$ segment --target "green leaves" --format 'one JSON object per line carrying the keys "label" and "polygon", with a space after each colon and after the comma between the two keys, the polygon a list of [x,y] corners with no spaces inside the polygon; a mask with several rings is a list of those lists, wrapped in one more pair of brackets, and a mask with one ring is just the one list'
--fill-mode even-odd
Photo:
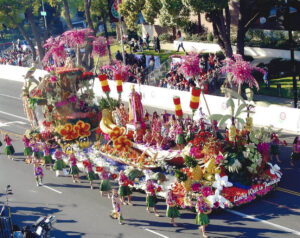
{"label": "green leaves", "polygon": [[125,22],[129,30],[133,31],[137,31],[137,22],[139,18],[139,12],[142,10],[145,3],[145,0],[123,0],[121,4],[120,5],[120,11],[122,16],[124,16]]}
{"label": "green leaves", "polygon": [[198,163],[197,163],[196,159],[190,156],[185,156],[184,161],[186,166],[191,168],[195,168],[196,167]]}

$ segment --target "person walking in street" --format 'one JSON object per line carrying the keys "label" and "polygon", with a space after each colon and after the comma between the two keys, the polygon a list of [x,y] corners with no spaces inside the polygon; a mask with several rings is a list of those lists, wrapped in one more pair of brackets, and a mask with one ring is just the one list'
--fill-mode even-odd
{"label": "person walking in street", "polygon": [[5,151],[5,156],[6,154],[8,158],[14,160],[14,157],[13,156],[15,152],[14,148],[11,142],[12,142],[12,139],[6,134],[5,133],[4,139],[3,139],[6,144]]}
{"label": "person walking in street", "polygon": [[50,170],[53,170],[52,163],[52,158],[50,152],[51,147],[49,143],[49,142],[46,141],[43,145],[43,153],[44,167],[47,169],[49,166]]}
{"label": "person walking in street", "polygon": [[181,47],[185,53],[186,52],[183,46],[183,40],[181,35],[181,31],[178,31],[177,36],[178,42],[179,42],[177,51],[178,53]]}
{"label": "person walking in street", "polygon": [[[72,153],[71,152],[69,159],[69,163],[70,169],[69,174],[73,175],[72,176],[73,183],[76,183],[76,181],[79,183],[80,183],[79,172],[79,170],[77,166],[77,160],[74,154]],[[75,178],[76,176],[76,179]]]}
{"label": "person walking in street", "polygon": [[279,144],[280,142],[278,136],[277,137],[276,133],[272,133],[271,137],[270,146],[271,159],[273,162],[273,156],[275,157],[278,163],[281,163],[281,160],[279,158]]}
{"label": "person walking in street", "polygon": [[123,205],[127,205],[126,201],[125,203],[125,198],[128,197],[128,203],[129,205],[133,205],[131,201],[131,196],[132,192],[129,186],[128,186],[130,183],[131,182],[125,174],[124,171],[120,171],[119,176],[119,193],[122,200]]}
{"label": "person walking in street", "polygon": [[56,172],[56,176],[57,178],[60,174],[60,171],[64,171],[63,170],[66,166],[65,162],[62,159],[63,153],[59,150],[61,149],[56,149],[55,154],[54,152],[54,157],[56,160],[54,164],[54,169]]}
{"label": "person walking in street", "polygon": [[174,220],[175,218],[180,217],[180,214],[176,206],[176,202],[175,197],[172,190],[170,189],[169,189],[166,200],[167,208],[166,216],[170,218],[171,220],[171,224],[175,227],[177,227],[177,225]]}
{"label": "person walking in street", "polygon": [[211,212],[211,208],[206,204],[201,196],[199,196],[197,202],[196,207],[196,211],[197,213],[195,221],[196,225],[199,225],[199,230],[202,231],[202,236],[206,238],[207,236],[205,233],[205,229],[209,223],[210,222],[208,216]]}
{"label": "person walking in street", "polygon": [[93,170],[93,166],[91,161],[89,160],[88,160],[86,165],[87,173],[87,178],[90,183],[90,187],[92,191],[94,189],[93,186],[93,180],[95,180],[95,174]]}
{"label": "person walking in street", "polygon": [[150,207],[154,208],[153,209],[154,214],[158,217],[160,216],[157,211],[156,208],[157,199],[156,194],[156,188],[153,182],[149,179],[146,183],[146,187],[145,191],[146,193],[146,197],[147,209],[146,209],[150,214]]}
{"label": "person walking in street", "polygon": [[117,190],[115,189],[113,189],[112,192],[112,207],[113,209],[111,213],[111,217],[114,219],[118,219],[119,220],[119,224],[122,225],[123,223],[123,219],[122,215],[121,210],[120,198]]}
{"label": "person walking in street", "polygon": [[101,172],[100,177],[101,181],[100,186],[100,193],[103,198],[105,192],[107,192],[107,197],[110,198],[111,186],[109,179],[109,175],[110,175],[108,171],[103,168],[103,170]]}
{"label": "person walking in street", "polygon": [[146,49],[149,50],[150,40],[150,36],[148,32],[146,35],[145,41],[146,45]]}
{"label": "person walking in street", "polygon": [[30,139],[25,136],[27,135],[24,135],[22,139],[22,140],[24,144],[24,156],[26,156],[25,162],[28,164],[30,164],[32,160],[32,153],[33,153],[32,149],[30,145]]}
{"label": "person walking in street", "polygon": [[293,143],[292,149],[292,153],[291,158],[290,165],[294,167],[295,166],[294,161],[299,160],[300,158],[300,141],[299,136],[296,136]]}
{"label": "person walking in street", "polygon": [[43,170],[40,165],[39,160],[36,155],[35,155],[33,159],[34,169],[34,174],[36,182],[37,187],[38,186],[42,186],[43,185],[42,182],[44,174],[43,175]]}

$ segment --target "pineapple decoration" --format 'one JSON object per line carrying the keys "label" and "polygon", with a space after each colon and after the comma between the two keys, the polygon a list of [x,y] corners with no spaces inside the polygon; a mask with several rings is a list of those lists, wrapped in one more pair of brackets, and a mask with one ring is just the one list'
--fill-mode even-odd
{"label": "pineapple decoration", "polygon": [[[245,127],[247,131],[251,131],[253,127],[253,118],[250,117],[250,113],[254,113],[250,111],[254,106],[250,104],[248,104],[247,107],[247,112],[246,123]],[[246,88],[246,90],[245,90],[248,101],[252,101],[253,99],[253,92],[250,88]]]}
{"label": "pineapple decoration", "polygon": [[233,142],[234,140],[235,142],[236,134],[236,128],[234,124],[232,124],[229,129],[229,141]]}
{"label": "pineapple decoration", "polygon": [[253,127],[253,118],[252,118],[248,116],[246,119],[246,123],[245,127],[247,131],[251,131]]}
{"label": "pineapple decoration", "polygon": [[190,171],[192,175],[192,179],[195,180],[201,180],[203,176],[203,173],[201,167],[200,167],[195,159],[196,158],[194,158],[190,156],[185,156],[184,162],[185,160],[185,165],[190,168]]}
{"label": "pineapple decoration", "polygon": [[191,180],[187,175],[179,170],[176,170],[175,173],[176,179],[177,177],[178,183],[179,181],[184,188],[186,192],[190,192],[191,190],[192,181]]}

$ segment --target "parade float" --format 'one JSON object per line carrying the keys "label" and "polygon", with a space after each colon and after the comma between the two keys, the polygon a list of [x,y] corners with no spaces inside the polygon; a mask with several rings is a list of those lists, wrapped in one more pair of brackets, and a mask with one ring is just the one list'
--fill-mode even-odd
{"label": "parade float", "polygon": [[[132,86],[128,100],[129,112],[121,102],[110,97],[110,84],[108,76],[116,81],[117,91],[121,96],[123,83],[126,83],[126,67],[119,62],[102,68],[97,75],[84,69],[65,54],[64,48],[66,44],[77,52],[89,44],[93,45],[94,49],[93,55],[100,57],[106,54],[106,44],[105,39],[92,37],[90,30],[77,30],[68,32],[57,38],[48,40],[45,46],[48,50],[44,63],[48,62],[50,58],[54,60],[56,67],[48,67],[49,74],[40,79],[33,78],[34,66],[27,74],[25,79],[23,99],[25,111],[33,127],[28,136],[43,141],[55,141],[65,154],[74,152],[84,169],[89,160],[93,163],[95,172],[101,172],[104,168],[113,174],[113,180],[117,177],[117,172],[124,169],[135,188],[144,190],[146,179],[155,180],[163,190],[157,194],[165,198],[168,189],[172,189],[179,207],[194,207],[198,197],[202,196],[212,208],[238,206],[249,202],[272,191],[280,181],[282,174],[278,165],[274,165],[269,162],[269,139],[272,132],[268,129],[254,129],[251,115],[255,106],[250,89],[247,89],[247,101],[240,96],[242,84],[259,87],[252,75],[252,69],[264,73],[261,69],[252,67],[239,56],[224,62],[223,73],[227,74],[227,83],[238,87],[238,92],[228,89],[224,89],[228,98],[226,105],[229,111],[228,115],[215,114],[208,117],[206,124],[204,119],[187,121],[183,113],[179,96],[173,98],[175,116],[162,120],[156,115],[151,117],[145,113],[142,102],[143,95]],[[203,84],[199,78],[199,56],[192,53],[184,58],[178,70],[197,81],[199,86],[191,89],[190,109],[194,114],[199,108],[200,96],[202,93],[209,115],[210,111],[201,88]],[[95,80],[100,80],[103,96],[98,102],[94,96],[93,85]],[[228,130],[224,131],[220,129],[227,122]]]}

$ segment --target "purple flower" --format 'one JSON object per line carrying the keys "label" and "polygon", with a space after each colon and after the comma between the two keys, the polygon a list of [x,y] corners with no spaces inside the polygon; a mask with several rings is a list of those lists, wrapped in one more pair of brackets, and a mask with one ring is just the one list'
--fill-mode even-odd
{"label": "purple flower", "polygon": [[192,191],[195,192],[200,192],[201,184],[197,183],[194,183],[192,186]]}
{"label": "purple flower", "polygon": [[51,78],[50,78],[52,82],[56,82],[57,80],[56,76],[51,76]]}
{"label": "purple flower", "polygon": [[203,187],[202,190],[202,194],[204,197],[208,197],[208,196],[212,195],[212,191],[210,187]]}

